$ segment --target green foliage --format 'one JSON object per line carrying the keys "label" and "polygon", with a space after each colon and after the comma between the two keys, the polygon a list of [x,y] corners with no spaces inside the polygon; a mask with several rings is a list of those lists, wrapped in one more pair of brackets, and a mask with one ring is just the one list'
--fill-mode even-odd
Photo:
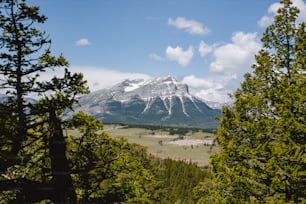
{"label": "green foliage", "polygon": [[[1,90],[6,91],[6,98],[0,106],[0,123],[1,129],[0,136],[1,140],[0,157],[1,164],[0,169],[0,199],[14,200],[15,203],[34,202],[49,199],[55,202],[74,202],[75,195],[69,173],[69,165],[65,154],[66,144],[63,136],[60,117],[64,110],[71,108],[76,101],[76,95],[89,92],[82,74],[72,74],[66,69],[63,77],[55,77],[49,82],[39,80],[40,73],[68,66],[68,63],[63,56],[56,57],[51,55],[50,46],[51,41],[45,33],[37,29],[36,25],[45,22],[46,17],[39,13],[39,8],[35,6],[28,6],[25,0],[9,0],[0,2],[0,73],[1,77],[0,86]],[[40,97],[38,102],[25,99],[31,94]]]}
{"label": "green foliage", "polygon": [[297,203],[306,198],[306,144],[305,140],[306,126],[305,118],[306,114],[306,79],[305,75],[306,71],[306,42],[305,23],[297,25],[295,21],[298,11],[289,0],[282,0],[283,7],[279,9],[273,24],[268,27],[262,38],[263,48],[256,56],[256,62],[253,67],[253,74],[245,74],[245,80],[234,95],[234,103],[232,107],[224,107],[220,127],[217,136],[217,140],[221,149],[219,153],[211,158],[211,164],[213,172],[213,188],[206,197],[201,199],[199,203],[206,201],[221,203]]}
{"label": "green foliage", "polygon": [[193,193],[193,189],[198,185],[199,185],[200,181],[204,180],[210,177],[209,171],[207,169],[203,169],[192,163],[187,163],[183,161],[177,161],[169,159],[165,159],[160,161],[159,179],[163,180],[163,188],[165,191],[164,196],[161,203],[169,204],[176,203],[194,203],[196,198]]}
{"label": "green foliage", "polygon": [[99,121],[94,119],[90,116],[86,115],[82,112],[78,112],[67,124],[68,128],[76,128],[81,133],[78,135],[69,135],[69,156],[72,162],[73,179],[77,188],[77,195],[80,203],[114,203],[118,202],[133,203],[151,203],[158,202],[160,195],[157,189],[160,187],[160,182],[157,181],[154,174],[153,159],[148,156],[144,147],[134,144],[128,144],[125,140],[112,138],[102,131],[103,124]]}

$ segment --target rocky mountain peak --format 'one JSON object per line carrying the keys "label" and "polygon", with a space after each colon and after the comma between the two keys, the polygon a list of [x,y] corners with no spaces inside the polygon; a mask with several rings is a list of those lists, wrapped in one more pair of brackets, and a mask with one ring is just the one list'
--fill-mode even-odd
{"label": "rocky mountain peak", "polygon": [[202,100],[190,94],[187,85],[176,81],[173,77],[169,76],[164,77],[160,77],[148,80],[139,79],[135,80],[126,80],[116,85],[109,89],[100,90],[80,98],[81,109],[99,118],[104,122],[132,124],[141,124],[160,125],[161,121],[166,125],[173,126],[188,126],[195,127],[216,128],[217,122],[213,119],[216,115],[220,116],[220,110],[216,110],[211,108]]}

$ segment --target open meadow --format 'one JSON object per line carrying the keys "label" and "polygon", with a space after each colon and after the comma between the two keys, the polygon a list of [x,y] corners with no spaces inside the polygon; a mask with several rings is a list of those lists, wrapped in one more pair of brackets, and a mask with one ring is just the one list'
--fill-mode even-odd
{"label": "open meadow", "polygon": [[160,158],[169,158],[177,160],[183,160],[187,162],[191,161],[198,164],[200,166],[205,166],[209,164],[209,157],[213,154],[218,151],[218,147],[213,144],[215,137],[214,133],[200,132],[193,132],[191,131],[186,134],[186,136],[178,135],[170,135],[169,131],[161,130],[151,130],[143,128],[128,128],[123,126],[115,125],[104,125],[104,131],[108,134],[113,137],[122,137],[126,139],[131,143],[134,143],[146,146],[149,153],[156,156]]}

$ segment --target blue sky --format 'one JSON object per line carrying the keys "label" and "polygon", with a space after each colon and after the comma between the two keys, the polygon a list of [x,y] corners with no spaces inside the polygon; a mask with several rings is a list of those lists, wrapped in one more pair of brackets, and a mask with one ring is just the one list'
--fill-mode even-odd
{"label": "blue sky", "polygon": [[[42,27],[50,36],[52,40],[52,52],[56,55],[63,53],[70,63],[70,70],[78,72],[83,72],[92,91],[109,87],[127,78],[150,78],[171,75],[179,81],[187,83],[194,94],[207,100],[223,102],[228,100],[227,93],[233,92],[239,85],[245,73],[251,71],[251,65],[254,61],[254,55],[261,47],[260,39],[265,27],[269,24],[279,5],[276,0],[126,0],[32,0],[28,3],[40,6],[42,14],[46,15],[48,19]],[[294,4],[302,10],[299,21],[306,21],[306,8],[304,0],[294,0]]]}

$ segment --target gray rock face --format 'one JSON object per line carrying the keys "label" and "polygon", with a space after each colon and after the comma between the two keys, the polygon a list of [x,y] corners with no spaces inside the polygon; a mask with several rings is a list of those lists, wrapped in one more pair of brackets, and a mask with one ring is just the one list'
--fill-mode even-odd
{"label": "gray rock face", "polygon": [[139,80],[126,80],[121,83],[116,85],[109,89],[103,89],[81,97],[79,101],[81,106],[74,109],[77,110],[82,110],[107,123],[139,124],[144,125],[157,125],[183,127],[217,128],[218,124],[215,120],[215,116],[221,116],[221,111],[210,107],[202,100],[190,94],[186,84],[179,83],[171,77],[163,77],[146,81],[141,79]]}

